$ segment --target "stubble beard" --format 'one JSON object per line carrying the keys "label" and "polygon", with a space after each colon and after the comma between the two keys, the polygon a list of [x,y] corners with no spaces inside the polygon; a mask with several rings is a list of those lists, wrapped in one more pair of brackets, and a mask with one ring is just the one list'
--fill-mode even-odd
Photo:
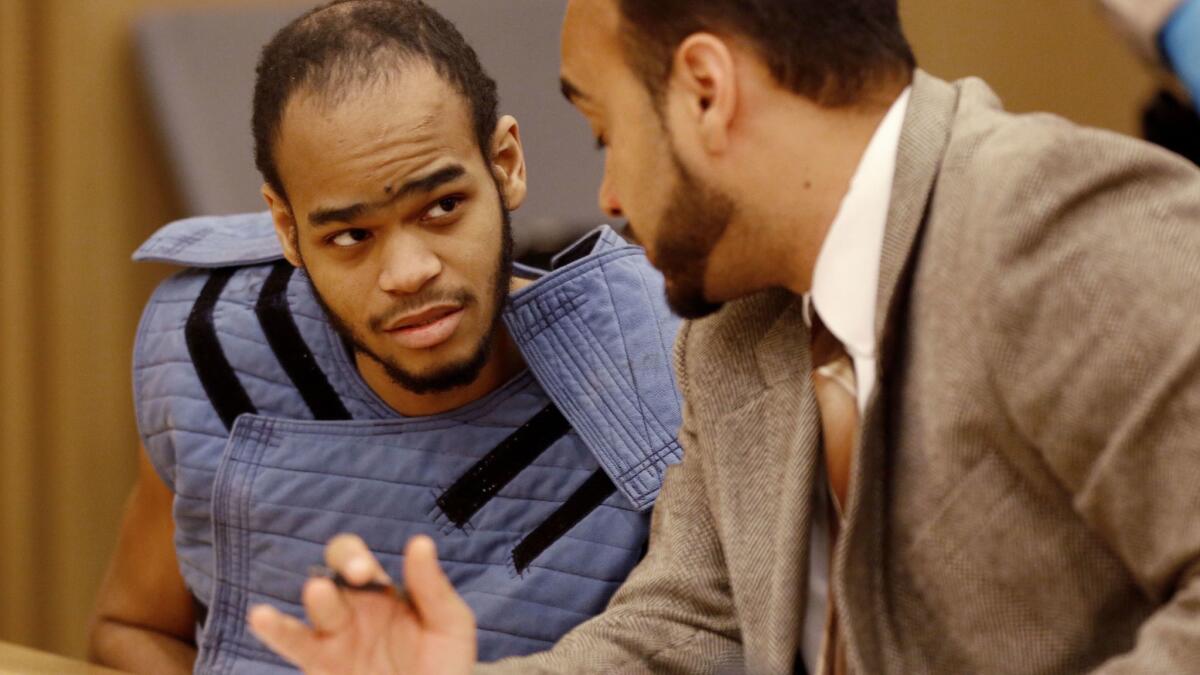
{"label": "stubble beard", "polygon": [[675,170],[674,185],[655,240],[656,265],[665,276],[667,303],[674,312],[685,319],[700,319],[719,311],[724,304],[709,301],[705,294],[705,280],[712,252],[724,234],[734,216],[735,204],[728,196],[698,179],[683,166],[677,154],[672,150],[671,155]]}

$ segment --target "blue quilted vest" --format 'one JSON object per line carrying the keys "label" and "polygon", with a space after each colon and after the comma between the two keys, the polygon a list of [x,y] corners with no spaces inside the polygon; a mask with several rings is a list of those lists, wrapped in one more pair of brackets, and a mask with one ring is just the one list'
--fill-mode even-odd
{"label": "blue quilted vest", "polygon": [[528,371],[486,397],[443,415],[407,419],[392,411],[362,380],[347,349],[317,303],[306,278],[284,261],[267,214],[181,220],[162,229],[139,249],[134,259],[174,263],[190,268],[163,283],[149,301],[138,331],[134,362],[135,403],[140,432],[155,468],[174,492],[175,542],[182,573],[200,608],[198,673],[293,672],[249,633],[243,620],[250,605],[264,602],[301,617],[300,591],[310,567],[322,562],[324,542],[339,532],[361,534],[393,576],[400,578],[403,545],[415,533],[433,536],[450,579],[477,615],[480,659],[491,660],[545,649],[576,624],[599,612],[645,551],[649,512],[667,466],[679,459],[680,404],[668,358],[678,325],[665,306],[662,280],[638,249],[603,227],[558,257],[554,269],[512,296],[502,318],[527,361]]}

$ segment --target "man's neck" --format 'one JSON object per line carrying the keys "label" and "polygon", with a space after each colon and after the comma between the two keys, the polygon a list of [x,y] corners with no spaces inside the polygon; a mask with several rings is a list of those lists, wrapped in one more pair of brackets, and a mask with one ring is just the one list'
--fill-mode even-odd
{"label": "man's neck", "polygon": [[[803,117],[801,125],[789,119],[786,109],[770,123],[776,130],[772,148],[747,179],[746,187],[759,195],[748,202],[757,207],[742,219],[753,226],[754,232],[744,232],[752,245],[737,247],[745,251],[752,251],[761,264],[740,267],[765,271],[771,277],[754,280],[757,287],[783,287],[799,295],[810,292],[817,257],[868,146],[880,124],[909,82],[898,82],[893,85],[878,89],[859,105],[842,109],[819,109],[804,103],[791,113]],[[806,130],[804,134],[788,133],[798,127]]]}

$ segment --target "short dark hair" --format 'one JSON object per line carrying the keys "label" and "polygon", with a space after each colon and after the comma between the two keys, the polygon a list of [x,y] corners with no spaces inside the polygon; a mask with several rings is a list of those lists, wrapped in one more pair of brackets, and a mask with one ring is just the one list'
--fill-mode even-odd
{"label": "short dark hair", "polygon": [[892,76],[910,74],[916,62],[902,29],[896,0],[619,0],[625,57],[659,102],[670,74],[675,50],[691,33],[706,32],[736,36],[748,40],[758,51],[774,78],[787,89],[829,107],[855,104],[871,84]]}
{"label": "short dark hair", "polygon": [[453,24],[420,0],[335,0],[309,11],[280,30],[263,49],[258,64],[254,94],[252,126],[256,164],[265,181],[284,199],[288,199],[275,162],[274,150],[286,106],[293,95],[303,89],[335,101],[351,87],[387,78],[399,65],[423,59],[466,99],[469,104],[475,136],[485,159],[498,118],[498,95],[495,81],[486,73],[476,54]]}

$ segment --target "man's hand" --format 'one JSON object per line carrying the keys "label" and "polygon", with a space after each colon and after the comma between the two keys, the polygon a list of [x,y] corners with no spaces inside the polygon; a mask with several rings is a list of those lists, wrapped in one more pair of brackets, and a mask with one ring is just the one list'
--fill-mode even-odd
{"label": "man's hand", "polygon": [[[445,673],[469,673],[476,660],[476,634],[474,616],[439,566],[434,543],[427,537],[414,537],[405,548],[404,575],[408,599],[392,594],[338,588],[331,579],[315,578],[306,582],[302,599],[312,628],[266,604],[251,608],[248,618],[252,632],[274,651],[310,675],[340,674]],[[326,547],[326,565],[355,587],[373,583],[393,583],[359,536],[338,535]]]}

